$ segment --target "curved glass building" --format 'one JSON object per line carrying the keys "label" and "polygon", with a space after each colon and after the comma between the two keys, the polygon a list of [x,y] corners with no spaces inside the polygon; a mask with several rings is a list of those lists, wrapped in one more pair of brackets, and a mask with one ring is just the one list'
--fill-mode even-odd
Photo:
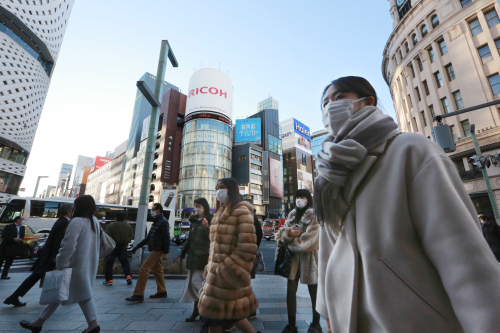
{"label": "curved glass building", "polygon": [[214,119],[209,119],[197,118],[189,121],[184,125],[181,156],[179,192],[184,195],[183,204],[184,207],[194,207],[194,199],[203,197],[208,200],[210,207],[216,207],[215,197],[217,181],[222,178],[231,177],[232,155],[232,130],[230,124]]}

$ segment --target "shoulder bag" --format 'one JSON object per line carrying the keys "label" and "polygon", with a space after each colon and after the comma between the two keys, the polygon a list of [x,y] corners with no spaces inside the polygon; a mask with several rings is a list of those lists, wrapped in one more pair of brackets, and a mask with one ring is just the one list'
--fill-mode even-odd
{"label": "shoulder bag", "polygon": [[107,257],[111,252],[115,249],[116,245],[115,241],[108,235],[107,235],[101,227],[100,230],[100,259]]}

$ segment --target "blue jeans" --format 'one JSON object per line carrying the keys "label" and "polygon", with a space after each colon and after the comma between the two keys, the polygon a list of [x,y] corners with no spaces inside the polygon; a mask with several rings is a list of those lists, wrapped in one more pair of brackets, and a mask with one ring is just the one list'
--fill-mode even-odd
{"label": "blue jeans", "polygon": [[121,264],[124,272],[125,277],[131,275],[130,266],[127,255],[127,248],[115,248],[109,255],[107,260],[105,264],[105,277],[106,281],[113,280],[113,267],[115,260],[117,257]]}

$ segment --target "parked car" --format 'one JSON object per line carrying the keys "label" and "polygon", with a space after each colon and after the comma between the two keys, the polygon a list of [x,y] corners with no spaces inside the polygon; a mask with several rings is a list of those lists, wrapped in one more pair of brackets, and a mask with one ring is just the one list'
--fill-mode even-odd
{"label": "parked car", "polygon": [[173,242],[179,246],[184,245],[187,240],[189,236],[189,233],[184,233],[175,235],[174,236],[172,239],[172,243]]}
{"label": "parked car", "polygon": [[[36,244],[35,244],[39,239],[48,237],[46,233],[36,233],[31,227],[27,225],[23,225],[25,228],[25,236],[23,240],[23,244],[25,245],[25,250],[23,254],[23,255],[19,257],[25,259],[25,258],[32,259],[34,258],[34,254],[33,252],[36,246]],[[2,232],[6,225],[7,224],[3,225],[0,225],[0,235],[1,237]],[[0,242],[0,244],[2,240],[0,237]]]}

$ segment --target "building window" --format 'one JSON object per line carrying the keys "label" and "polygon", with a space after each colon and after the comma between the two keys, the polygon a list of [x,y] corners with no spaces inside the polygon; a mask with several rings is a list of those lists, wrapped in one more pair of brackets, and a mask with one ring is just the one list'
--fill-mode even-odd
{"label": "building window", "polygon": [[454,70],[452,64],[450,64],[446,66],[445,67],[449,81],[453,81],[456,77],[455,76]]}
{"label": "building window", "polygon": [[457,91],[453,93],[453,98],[454,96],[455,103],[457,110],[464,108],[464,104],[460,91]]}
{"label": "building window", "polygon": [[442,80],[441,76],[439,72],[438,72],[434,73],[434,74],[438,88],[442,87]]}
{"label": "building window", "polygon": [[439,19],[437,15],[434,15],[431,20],[432,22],[432,27],[435,28],[439,25],[440,21],[439,23]]}
{"label": "building window", "polygon": [[421,28],[422,37],[425,37],[427,35],[428,31],[426,25],[423,25]]}
{"label": "building window", "polygon": [[422,62],[420,58],[415,59],[417,60],[417,63],[419,67],[420,72],[424,71],[423,70],[423,66]]}
{"label": "building window", "polygon": [[494,8],[484,13],[486,19],[489,27],[491,28],[491,27],[495,26],[500,23],[500,20],[497,13],[495,9]]}
{"label": "building window", "polygon": [[435,113],[433,105],[430,105],[429,108],[429,110],[433,119],[434,119],[436,115],[435,114]]}
{"label": "building window", "polygon": [[445,114],[451,112],[448,101],[446,97],[445,97],[441,99],[442,106]]}
{"label": "building window", "polygon": [[470,0],[460,0],[462,7],[465,7],[469,5],[469,3],[470,5],[472,1]]}
{"label": "building window", "polygon": [[494,95],[499,94],[500,92],[500,78],[499,74],[496,74],[488,78],[490,85]]}
{"label": "building window", "polygon": [[443,55],[447,53],[448,53],[446,44],[444,40],[445,39],[442,39],[438,41],[438,42],[440,49],[441,55]]}
{"label": "building window", "polygon": [[500,54],[500,39],[496,39],[498,40],[495,40],[496,48],[497,46],[497,50]]}
{"label": "building window", "polygon": [[418,127],[415,117],[413,117],[413,122],[415,125],[415,129],[417,133],[418,131]]}
{"label": "building window", "polygon": [[434,63],[435,61],[435,56],[434,52],[432,48],[428,48],[430,49],[427,49],[430,59],[431,63]]}
{"label": "building window", "polygon": [[430,94],[430,93],[427,81],[425,80],[422,82],[423,84],[426,95],[427,96],[431,95]]}
{"label": "building window", "polygon": [[413,67],[414,66],[410,64],[410,65],[407,66],[410,67],[413,79],[414,77],[415,79],[415,72]]}
{"label": "building window", "polygon": [[427,126],[427,122],[425,116],[424,111],[419,112],[421,113],[421,115],[424,126],[425,127]]}
{"label": "building window", "polygon": [[479,20],[477,18],[473,20],[468,22],[472,35],[473,36],[475,36],[479,34],[483,31],[480,24]]}
{"label": "building window", "polygon": [[421,97],[420,94],[419,89],[417,86],[415,89],[417,95],[418,101],[421,101]]}
{"label": "building window", "polygon": [[408,42],[405,42],[404,44],[405,52],[408,53],[409,53],[409,46]]}
{"label": "building window", "polygon": [[281,140],[277,138],[270,134],[268,134],[268,150],[275,153],[279,155],[282,155],[282,144]]}
{"label": "building window", "polygon": [[251,164],[251,168],[255,170],[262,171],[262,167],[254,164]]}
{"label": "building window", "polygon": [[408,103],[411,109],[413,106],[412,101],[410,95],[408,95]]}
{"label": "building window", "polygon": [[478,51],[483,63],[484,64],[488,63],[493,60],[493,58],[490,49],[488,45],[485,45],[485,46],[478,48]]}
{"label": "building window", "polygon": [[456,126],[452,125],[450,127],[452,131],[453,139],[455,141],[459,140],[458,139],[458,137],[456,133],[455,127]]}
{"label": "building window", "polygon": [[414,46],[418,43],[418,39],[416,34],[413,34],[412,36],[413,46]]}
{"label": "building window", "polygon": [[403,57],[401,49],[398,49],[398,53],[401,61],[403,58]]}
{"label": "building window", "polygon": [[470,124],[468,120],[465,120],[461,122],[462,127],[465,137],[469,137],[471,135],[470,128]]}
{"label": "building window", "polygon": [[304,154],[302,154],[302,165],[307,165],[306,155]]}
{"label": "building window", "polygon": [[245,161],[246,159],[246,155],[242,156],[239,158],[239,161]]}

